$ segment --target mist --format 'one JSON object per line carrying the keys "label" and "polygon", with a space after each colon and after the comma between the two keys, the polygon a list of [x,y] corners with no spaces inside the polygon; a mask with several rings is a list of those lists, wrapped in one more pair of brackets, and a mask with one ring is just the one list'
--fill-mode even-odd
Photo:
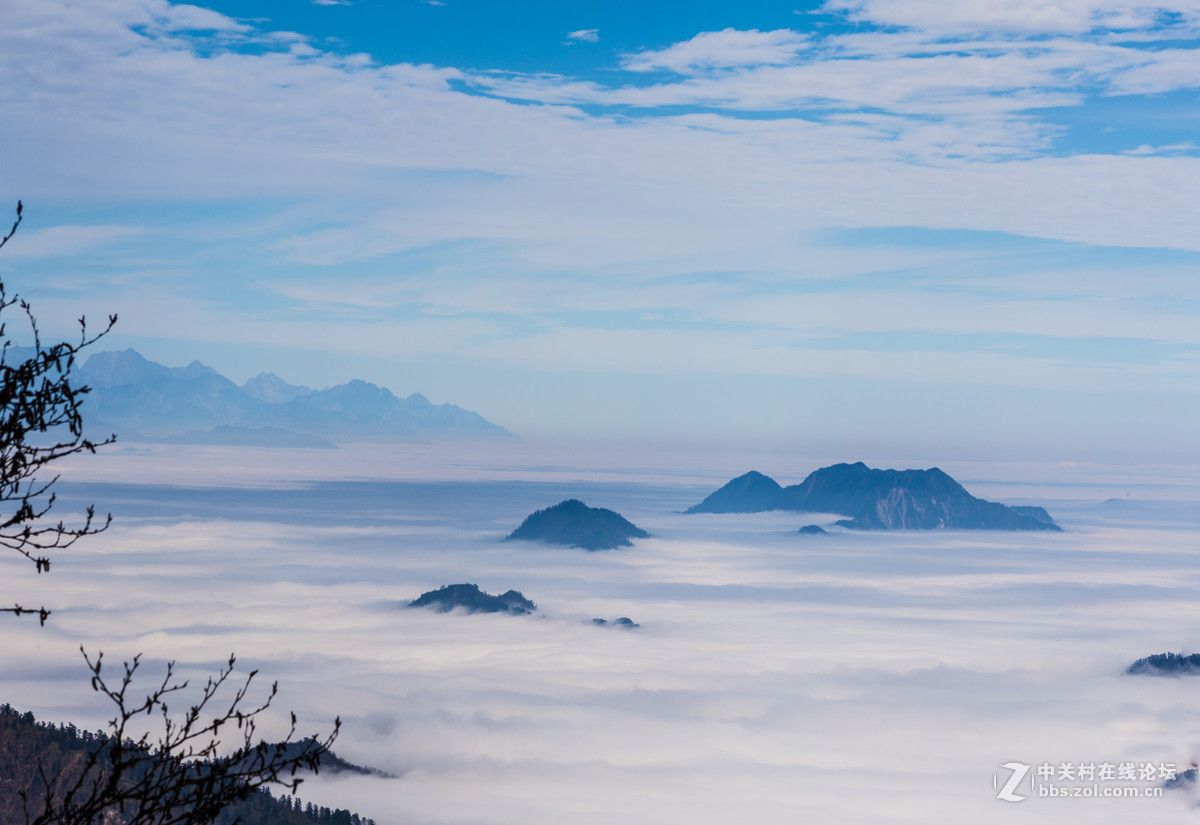
{"label": "mist", "polygon": [[[115,515],[111,530],[56,555],[52,574],[37,576],[10,560],[7,583],[24,601],[52,607],[50,622],[9,621],[1,658],[7,701],[42,718],[102,728],[110,710],[88,688],[79,645],[115,664],[140,652],[149,683],[171,659],[184,675],[203,676],[236,651],[241,674],[258,668],[263,686],[278,679],[281,693],[264,735],[284,735],[289,708],[301,718],[300,734],[325,732],[342,717],[336,753],[391,777],[310,777],[298,791],[305,801],[357,811],[381,824],[524,823],[932,822],[1191,821],[1195,799],[1182,789],[1154,799],[997,800],[993,780],[1004,763],[1154,762],[1186,767],[1200,754],[1200,718],[1190,680],[1124,676],[1127,664],[1152,652],[1200,650],[1195,543],[1198,492],[1187,469],[943,463],[974,493],[1008,503],[1043,504],[1065,530],[1060,534],[975,531],[796,534],[808,522],[831,526],[837,516],[812,514],[684,515],[680,512],[752,463],[791,483],[818,466],[799,456],[701,457],[538,452],[514,445],[464,453],[416,445],[341,450],[331,454],[141,446],[76,464],[59,500],[65,519],[91,502]],[[502,540],[529,512],[569,497],[616,510],[652,534],[628,548],[597,552]],[[424,591],[462,581],[492,592],[517,589],[539,606],[535,616],[442,614],[404,607]],[[641,624],[633,631],[592,624],[623,616]]]}

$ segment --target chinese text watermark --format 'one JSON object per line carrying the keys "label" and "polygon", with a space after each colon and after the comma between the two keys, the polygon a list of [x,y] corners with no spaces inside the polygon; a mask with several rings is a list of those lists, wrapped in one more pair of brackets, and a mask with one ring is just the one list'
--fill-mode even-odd
{"label": "chinese text watermark", "polygon": [[1175,763],[1161,762],[1045,762],[1038,764],[1013,761],[1004,763],[993,777],[993,786],[998,800],[1015,803],[1031,798],[1155,798],[1163,796],[1165,785],[1176,780],[1178,773]]}

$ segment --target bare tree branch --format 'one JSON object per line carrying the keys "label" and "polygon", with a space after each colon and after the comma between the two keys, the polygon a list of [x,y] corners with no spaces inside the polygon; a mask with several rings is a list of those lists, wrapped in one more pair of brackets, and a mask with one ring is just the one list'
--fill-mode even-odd
{"label": "bare tree branch", "polygon": [[[44,345],[31,306],[17,295],[10,295],[0,281],[0,319],[6,311],[19,310],[33,345],[29,348],[16,348],[8,334],[6,321],[0,320],[0,467],[0,548],[6,548],[33,562],[37,573],[50,571],[50,551],[68,548],[81,538],[107,529],[112,516],[99,519],[90,506],[81,524],[70,525],[45,521],[57,499],[52,489],[59,476],[44,477],[48,465],[81,452],[94,453],[97,447],[114,442],[115,434],[97,442],[84,436],[81,406],[90,388],[78,384],[72,373],[80,353],[108,333],[118,320],[115,313],[98,333],[89,333],[85,317],[80,319],[78,340]],[[43,625],[51,612],[45,607],[29,608],[18,605],[0,610],[14,615],[37,614]],[[22,221],[22,204],[18,201],[16,222],[0,242],[2,248],[13,236]]]}
{"label": "bare tree branch", "polygon": [[[160,682],[142,698],[131,690],[140,665],[140,655],[125,663],[119,681],[111,685],[105,678],[101,653],[94,660],[84,651],[93,689],[107,697],[116,707],[107,739],[89,755],[86,763],[75,777],[41,775],[42,795],[35,803],[26,797],[27,825],[86,825],[100,822],[127,825],[200,825],[212,821],[220,811],[268,784],[280,784],[294,794],[301,781],[297,771],[318,771],[321,755],[327,751],[341,728],[337,718],[332,733],[322,741],[313,736],[295,744],[296,720],[294,713],[286,740],[277,743],[255,742],[257,718],[268,709],[276,694],[278,684],[272,684],[265,699],[243,711],[257,672],[253,670],[238,687],[231,686],[236,658],[231,655],[226,666],[209,678],[185,713],[177,719],[170,714],[167,701],[176,694],[186,695],[189,683],[174,676],[174,663],[169,663]],[[142,716],[161,718],[161,734],[154,740],[148,732],[132,738]],[[218,736],[222,727],[236,726],[234,750]],[[225,700],[217,698],[224,688]]]}
{"label": "bare tree branch", "polygon": [[15,233],[22,220],[23,203],[19,200],[16,209],[17,218],[9,232],[0,239],[0,248],[2,248],[10,239]]}

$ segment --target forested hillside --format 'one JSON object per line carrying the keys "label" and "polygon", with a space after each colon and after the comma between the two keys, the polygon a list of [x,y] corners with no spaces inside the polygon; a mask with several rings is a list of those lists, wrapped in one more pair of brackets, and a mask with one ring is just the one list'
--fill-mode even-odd
{"label": "forested hillside", "polygon": [[[41,812],[46,787],[42,777],[50,777],[55,801],[61,801],[64,790],[80,776],[88,763],[88,754],[104,751],[111,739],[104,732],[82,730],[73,725],[38,722],[30,711],[23,713],[5,704],[0,706],[0,825],[23,825],[27,822],[22,792],[29,796],[30,818]],[[220,825],[232,825],[236,820],[245,825],[311,825],[313,821],[333,825],[375,825],[374,821],[343,809],[331,809],[306,803],[298,796],[274,796],[269,790],[251,793],[246,799],[223,810],[216,822]],[[110,822],[114,825],[124,822],[118,814]],[[342,762],[329,753],[335,764]]]}

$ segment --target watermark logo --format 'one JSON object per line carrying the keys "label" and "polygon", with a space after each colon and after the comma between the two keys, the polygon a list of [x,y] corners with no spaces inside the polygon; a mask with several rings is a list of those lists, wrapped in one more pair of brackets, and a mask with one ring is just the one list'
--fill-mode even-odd
{"label": "watermark logo", "polygon": [[[1131,762],[1044,762],[1039,764],[1011,761],[1002,764],[991,780],[998,800],[1013,803],[1032,798],[1160,798],[1166,787],[1173,787],[1180,782],[1175,763]],[[1195,781],[1195,771],[1183,773],[1184,780]]]}
{"label": "watermark logo", "polygon": [[1001,788],[1000,783],[1000,774],[993,774],[993,786],[997,793],[997,798],[1007,802],[1019,802],[1025,800],[1026,796],[1015,793],[1020,784],[1029,773],[1032,765],[1018,762],[1009,762],[1000,766],[1010,772],[1009,776]]}

